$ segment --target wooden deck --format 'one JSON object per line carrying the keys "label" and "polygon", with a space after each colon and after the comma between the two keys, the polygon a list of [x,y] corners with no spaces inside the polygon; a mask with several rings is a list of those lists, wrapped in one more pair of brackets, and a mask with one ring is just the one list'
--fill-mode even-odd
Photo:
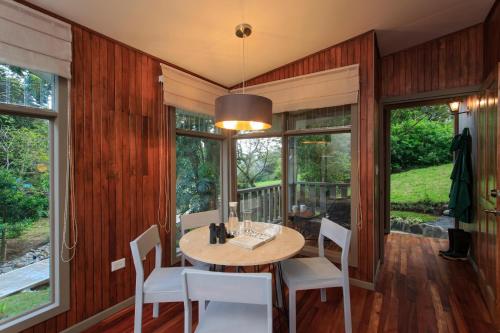
{"label": "wooden deck", "polygon": [[[446,247],[447,241],[402,234],[392,234],[386,238],[386,262],[382,265],[376,291],[370,291],[351,286],[353,332],[495,332],[489,315],[475,279],[475,273],[469,263],[449,262],[437,256],[438,250]],[[342,302],[340,290],[328,290],[328,303],[320,303],[319,291],[299,292],[297,296],[298,332],[344,332]],[[158,332],[183,333],[183,307],[181,303],[161,305],[160,319],[152,320],[152,306],[145,306],[143,332]],[[133,308],[128,308],[90,329],[86,332],[131,332],[133,327]],[[275,332],[287,332],[286,323],[275,314]]]}

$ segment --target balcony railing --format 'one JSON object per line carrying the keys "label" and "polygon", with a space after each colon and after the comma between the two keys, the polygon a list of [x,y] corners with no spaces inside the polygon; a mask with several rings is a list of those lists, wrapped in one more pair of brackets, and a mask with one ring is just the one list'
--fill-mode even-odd
{"label": "balcony railing", "polygon": [[248,211],[252,211],[252,220],[273,223],[280,223],[282,219],[281,214],[281,184],[268,186],[258,187],[244,189],[240,189],[237,191],[240,210],[241,212]]}
{"label": "balcony railing", "polygon": [[[295,204],[299,210],[301,205],[305,205],[306,209],[313,214],[317,214],[323,212],[327,212],[329,205],[336,200],[350,198],[350,183],[305,182],[299,181],[288,185],[289,200],[290,204],[289,211]],[[252,219],[255,221],[262,221],[272,223],[281,223],[282,219],[281,212],[282,212],[281,203],[282,189],[280,184],[268,186],[258,187],[237,190],[240,211],[252,211]]]}

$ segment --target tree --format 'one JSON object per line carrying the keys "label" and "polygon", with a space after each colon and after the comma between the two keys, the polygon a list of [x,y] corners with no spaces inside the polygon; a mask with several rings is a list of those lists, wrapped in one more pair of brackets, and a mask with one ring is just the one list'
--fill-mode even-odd
{"label": "tree", "polygon": [[19,67],[10,65],[0,65],[0,102],[10,104],[25,105],[35,107],[39,107],[50,108],[51,106],[54,81],[54,76],[50,74],[34,71]]}
{"label": "tree", "polygon": [[[49,126],[47,120],[33,118],[22,116],[0,115],[0,260],[6,260],[6,239],[18,236],[26,226],[37,220],[42,216],[47,216],[48,207],[49,177]],[[13,66],[0,65],[0,102],[10,104],[16,104],[34,107],[50,108],[53,90],[54,76]]]}
{"label": "tree", "polygon": [[297,181],[314,182],[326,182],[330,183],[349,182],[351,177],[351,137],[350,133],[338,133],[340,134],[308,135],[294,138],[290,146],[294,151],[293,156],[296,164],[293,165],[295,176]]}
{"label": "tree", "polygon": [[21,224],[35,221],[41,217],[43,213],[45,197],[29,192],[30,187],[20,180],[15,178],[8,170],[0,168],[0,257],[0,261],[6,261],[7,239],[7,234],[10,232],[15,234],[19,233]]}
{"label": "tree", "polygon": [[279,138],[261,138],[257,139],[244,139],[238,140],[236,147],[236,164],[238,171],[238,188],[256,187],[256,182],[266,180],[276,179],[281,177],[280,166],[281,162],[280,158],[281,154],[281,142]]}
{"label": "tree", "polygon": [[436,106],[428,106],[416,108],[401,109],[393,111],[391,121],[391,168],[393,172],[399,172],[411,169],[448,163],[452,160],[452,155],[449,149],[453,135],[453,120],[446,105],[438,105]]}
{"label": "tree", "polygon": [[176,139],[176,200],[177,214],[183,214],[189,212],[195,212],[204,211],[217,208],[220,190],[220,170],[220,142],[214,140],[204,139],[178,135]]}

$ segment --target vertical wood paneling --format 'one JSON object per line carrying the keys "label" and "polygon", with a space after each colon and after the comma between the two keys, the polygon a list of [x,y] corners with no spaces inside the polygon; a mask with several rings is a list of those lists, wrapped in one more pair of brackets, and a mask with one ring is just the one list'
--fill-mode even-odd
{"label": "vertical wood paneling", "polygon": [[490,74],[491,71],[496,70],[498,62],[500,62],[500,1],[496,0],[494,5],[485,21],[484,26],[484,62],[485,66],[484,71],[484,75],[485,77]]}
{"label": "vertical wood paneling", "polygon": [[[382,96],[389,97],[409,95],[439,90],[480,84],[483,79],[483,23],[420,45],[382,57],[381,62],[381,77],[378,83],[380,87]],[[498,44],[498,37],[494,44]]]}
{"label": "vertical wood paneling", "polygon": [[[165,135],[168,125],[157,76],[161,73],[157,60],[79,27],[73,27],[73,53],[71,89],[72,139],[74,150],[75,212],[78,223],[79,239],[75,259],[70,263],[71,279],[70,283],[71,299],[69,311],[25,331],[50,333],[60,331],[134,295],[135,271],[132,264],[129,242],[148,227],[158,221],[156,213],[159,206],[160,216],[170,209],[164,196],[160,198],[161,187],[166,185],[169,137]],[[127,268],[111,273],[111,261],[126,257]],[[164,258],[169,258],[169,235],[162,229],[162,238],[165,251]],[[160,152],[164,158],[162,162],[162,180],[159,179]],[[146,270],[151,270],[153,263],[149,258],[145,264]]]}
{"label": "vertical wood paneling", "polygon": [[[247,81],[248,86],[320,71],[359,63],[360,77],[359,124],[360,156],[360,183],[363,189],[360,194],[360,207],[362,220],[359,225],[358,236],[358,268],[352,271],[352,277],[368,281],[373,281],[374,267],[373,251],[374,245],[374,224],[376,212],[374,204],[375,186],[374,162],[375,136],[376,107],[374,69],[375,39],[374,32],[370,32],[357,37],[268,72]],[[324,54],[325,59],[321,60]]]}

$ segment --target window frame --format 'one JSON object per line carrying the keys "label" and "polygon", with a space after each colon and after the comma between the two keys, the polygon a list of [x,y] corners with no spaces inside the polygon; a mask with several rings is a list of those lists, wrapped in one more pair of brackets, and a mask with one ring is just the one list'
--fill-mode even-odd
{"label": "window frame", "polygon": [[[181,254],[177,253],[176,242],[176,229],[177,225],[176,202],[177,197],[176,194],[176,164],[177,160],[176,151],[176,139],[178,135],[203,139],[216,140],[221,143],[220,154],[220,177],[221,213],[224,221],[228,214],[228,191],[230,187],[228,173],[228,163],[229,157],[228,150],[228,143],[229,131],[222,129],[220,134],[197,131],[193,131],[176,128],[176,114],[177,108],[173,106],[168,106],[167,109],[169,120],[171,137],[169,138],[172,142],[170,152],[171,173],[170,192],[171,212],[170,216],[171,224],[171,266],[181,261]],[[189,112],[203,114],[190,110],[185,110]]]}
{"label": "window frame", "polygon": [[[4,114],[44,119],[49,120],[50,178],[49,214],[50,228],[50,270],[51,302],[12,318],[0,324],[0,331],[8,333],[21,331],[51,318],[59,314],[69,310],[70,298],[70,263],[61,260],[61,255],[67,256],[67,251],[62,250],[67,185],[66,180],[68,169],[68,138],[69,96],[69,80],[55,75],[54,98],[54,106],[52,110],[23,106],[12,104],[0,103],[0,113]],[[70,235],[65,234],[67,242]]]}

